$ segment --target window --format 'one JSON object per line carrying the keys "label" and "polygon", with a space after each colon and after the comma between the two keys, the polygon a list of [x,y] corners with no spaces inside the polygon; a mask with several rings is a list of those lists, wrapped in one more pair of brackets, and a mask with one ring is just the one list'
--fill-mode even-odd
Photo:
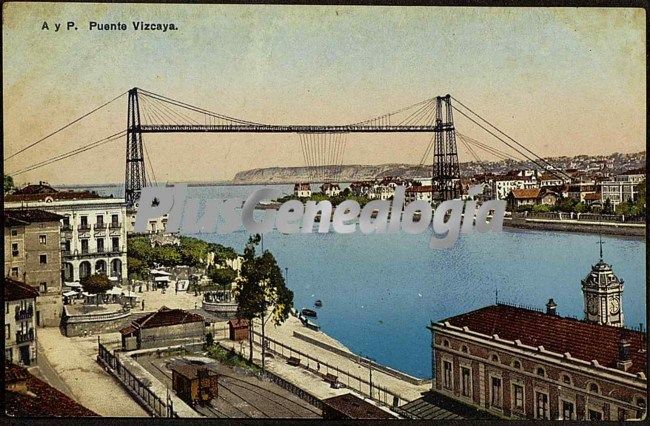
{"label": "window", "polygon": [[599,393],[599,388],[597,384],[595,383],[590,383],[588,387],[589,392],[594,393]]}
{"label": "window", "polygon": [[70,252],[71,248],[71,242],[68,240],[66,240],[64,244],[64,251],[66,252]]}
{"label": "window", "polygon": [[626,410],[621,408],[618,408],[618,419],[619,421],[623,421],[627,420],[628,416]]}
{"label": "window", "polygon": [[536,418],[541,419],[549,419],[548,395],[544,393],[540,392],[536,392]]}
{"label": "window", "polygon": [[499,408],[502,406],[501,399],[501,379],[497,377],[492,377],[491,380],[491,406]]}
{"label": "window", "polygon": [[490,358],[491,361],[497,363],[499,362],[499,358],[498,355],[494,354],[492,354]]}
{"label": "window", "polygon": [[11,270],[11,275],[15,277],[18,277],[19,273],[18,267],[12,267]]}
{"label": "window", "polygon": [[39,291],[42,293],[46,293],[47,291],[47,282],[41,282],[39,286]]}
{"label": "window", "polygon": [[88,228],[88,217],[86,216],[81,216],[80,219],[80,227],[83,228]]}
{"label": "window", "polygon": [[12,351],[12,350],[13,349],[9,348],[5,350],[5,359],[10,360],[8,361],[13,362]]}
{"label": "window", "polygon": [[461,395],[467,397],[471,397],[471,371],[469,367],[461,367]]}
{"label": "window", "polygon": [[462,345],[461,350],[461,352],[465,353],[469,353],[469,350],[467,346],[466,345]]}
{"label": "window", "polygon": [[119,216],[117,214],[113,214],[111,217],[111,222],[112,226],[117,227],[119,224]]}
{"label": "window", "polygon": [[569,385],[571,385],[571,377],[569,375],[565,374],[563,374],[562,377],[562,383]]}
{"label": "window", "polygon": [[96,220],[96,224],[98,228],[103,228],[104,226],[104,216],[102,215],[97,215]]}
{"label": "window", "polygon": [[12,243],[12,256],[15,257],[19,256],[19,252],[18,243]]}
{"label": "window", "polygon": [[571,402],[562,400],[562,412],[563,416],[562,419],[565,420],[570,420],[574,419],[575,408],[573,403]]}
{"label": "window", "polygon": [[7,324],[5,326],[5,340],[10,340],[10,326],[11,325]]}
{"label": "window", "polygon": [[119,237],[115,237],[113,238],[112,239],[112,251],[114,252],[118,252],[119,250]]}
{"label": "window", "polygon": [[17,236],[18,234],[18,233],[17,229],[12,229],[11,232],[11,236]]}
{"label": "window", "polygon": [[45,245],[46,243],[47,245],[47,240],[46,235],[39,235],[39,244]]}
{"label": "window", "polygon": [[513,368],[520,370],[521,368],[521,362],[517,360],[516,360],[514,361],[513,362]]}
{"label": "window", "polygon": [[40,255],[39,256],[39,263],[42,264],[47,264],[47,256],[46,254],[42,254]]}
{"label": "window", "polygon": [[637,418],[640,419],[644,418],[646,410],[646,400],[642,397],[636,397],[635,400],[635,404],[638,408],[637,413]]}
{"label": "window", "polygon": [[82,254],[87,254],[89,251],[89,243],[87,239],[83,239],[82,241],[81,239],[81,248]]}
{"label": "window", "polygon": [[540,367],[539,366],[536,370],[536,374],[541,377],[543,377],[545,376],[545,372],[544,368]]}
{"label": "window", "polygon": [[70,226],[70,218],[71,217],[67,216],[62,219],[64,229],[65,228],[69,228]]}
{"label": "window", "polygon": [[513,406],[515,410],[523,411],[524,409],[524,389],[522,385],[518,384],[513,384]]}
{"label": "window", "polygon": [[451,362],[447,361],[443,361],[443,386],[447,389],[452,389],[452,366]]}
{"label": "window", "polygon": [[602,420],[603,415],[602,414],[601,412],[589,409],[588,412],[588,419],[591,421],[597,421]]}
{"label": "window", "polygon": [[99,253],[103,253],[104,251],[104,239],[102,238],[98,238],[97,241],[97,252]]}
{"label": "window", "polygon": [[443,342],[443,346],[445,347],[449,347],[450,345],[449,341],[446,339],[444,339]]}

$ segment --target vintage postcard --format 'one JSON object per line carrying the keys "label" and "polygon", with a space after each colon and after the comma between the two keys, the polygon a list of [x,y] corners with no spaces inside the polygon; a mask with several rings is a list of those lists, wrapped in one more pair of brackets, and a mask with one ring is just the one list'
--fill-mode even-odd
{"label": "vintage postcard", "polygon": [[423,6],[68,3],[3,3],[4,333],[5,415],[19,420],[34,417],[157,417],[206,419],[411,420],[533,420],[616,421],[645,419],[647,403],[646,142],[646,11],[642,7],[582,8],[435,7]]}

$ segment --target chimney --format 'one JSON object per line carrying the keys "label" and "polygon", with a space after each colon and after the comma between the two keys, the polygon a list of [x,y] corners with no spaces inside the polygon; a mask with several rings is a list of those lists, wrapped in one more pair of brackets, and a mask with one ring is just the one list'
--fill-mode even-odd
{"label": "chimney", "polygon": [[632,363],[630,356],[630,345],[628,341],[622,338],[620,339],[619,346],[619,355],[617,363],[617,368],[621,370],[626,371],[631,367]]}
{"label": "chimney", "polygon": [[556,316],[557,314],[556,309],[557,305],[552,298],[550,298],[546,305],[546,313],[547,315]]}

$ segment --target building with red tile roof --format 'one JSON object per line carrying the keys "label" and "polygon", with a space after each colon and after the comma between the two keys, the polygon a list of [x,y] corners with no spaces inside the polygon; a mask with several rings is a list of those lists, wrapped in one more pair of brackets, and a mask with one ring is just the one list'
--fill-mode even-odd
{"label": "building with red tile roof", "polygon": [[24,368],[9,362],[5,362],[5,412],[7,416],[14,417],[94,417],[99,415],[81,405],[64,394],[31,374]]}
{"label": "building with red tile roof", "polygon": [[205,320],[203,316],[187,311],[180,309],[171,309],[164,306],[157,311],[150,313],[134,320],[127,326],[120,330],[122,337],[123,348],[128,349],[136,349],[167,346],[179,341],[187,339],[191,339],[198,340],[203,338],[205,331]]}
{"label": "building with red tile roof", "polygon": [[528,419],[614,420],[638,418],[645,415],[647,381],[645,373],[647,366],[647,345],[646,334],[640,331],[560,317],[556,313],[555,303],[550,299],[545,312],[504,304],[489,306],[433,323],[428,327],[432,332],[433,364],[435,380],[434,391],[500,417]]}

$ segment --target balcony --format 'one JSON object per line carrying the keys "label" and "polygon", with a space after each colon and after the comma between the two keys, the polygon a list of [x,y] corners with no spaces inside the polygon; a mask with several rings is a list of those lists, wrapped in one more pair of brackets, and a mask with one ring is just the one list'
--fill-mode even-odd
{"label": "balcony", "polygon": [[18,344],[27,342],[31,342],[34,341],[34,329],[30,328],[28,332],[24,333],[20,332],[16,332],[16,341]]}
{"label": "balcony", "polygon": [[89,232],[91,228],[89,224],[81,224],[80,226],[79,224],[78,231],[81,232]]}
{"label": "balcony", "polygon": [[119,222],[112,222],[109,224],[109,228],[112,229],[119,229],[121,227],[121,223]]}
{"label": "balcony", "polygon": [[61,230],[61,231],[66,232],[72,232],[72,227],[69,223],[67,224],[62,225]]}
{"label": "balcony", "polygon": [[16,309],[15,319],[16,321],[25,320],[33,317],[33,308],[30,306],[29,308],[20,310]]}
{"label": "balcony", "polygon": [[65,250],[62,250],[62,256],[67,257],[72,255],[72,254],[71,250],[67,249],[63,249]]}

